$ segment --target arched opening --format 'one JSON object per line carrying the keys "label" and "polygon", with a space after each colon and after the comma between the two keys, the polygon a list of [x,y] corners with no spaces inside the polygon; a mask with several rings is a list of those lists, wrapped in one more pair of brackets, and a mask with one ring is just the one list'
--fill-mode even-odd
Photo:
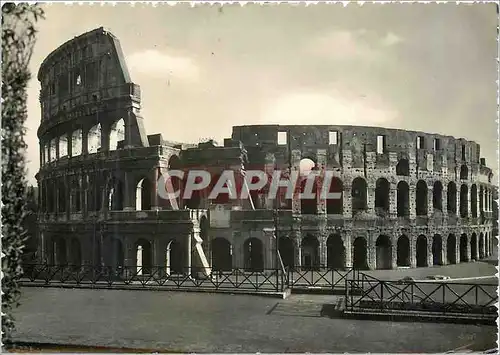
{"label": "arched opening", "polygon": [[435,181],[433,187],[433,206],[434,210],[437,210],[442,211],[442,193],[443,187],[441,182],[439,181]]}
{"label": "arched opening", "polygon": [[480,233],[479,238],[479,258],[482,259],[485,257],[485,247],[484,234],[482,233]]}
{"label": "arched opening", "polygon": [[337,235],[332,235],[328,237],[327,242],[327,267],[330,269],[343,269],[345,266],[345,249],[344,244],[340,235],[336,234]]}
{"label": "arched opening", "polygon": [[59,156],[60,158],[64,157],[68,155],[68,137],[67,135],[63,135],[59,137]]}
{"label": "arched opening", "polygon": [[151,183],[148,178],[143,178],[137,183],[136,188],[136,210],[151,210]]}
{"label": "arched opening", "polygon": [[353,180],[351,193],[352,197],[352,211],[354,217],[358,212],[363,211],[367,209],[367,183],[362,177],[358,177]]}
{"label": "arched opening", "polygon": [[466,234],[462,234],[460,238],[460,262],[467,262],[468,260],[468,239]]}
{"label": "arched opening", "polygon": [[460,179],[463,180],[467,180],[468,178],[468,169],[466,165],[462,165],[460,169]]}
{"label": "arched opening", "polygon": [[417,267],[427,267],[428,265],[427,252],[427,240],[426,236],[422,235],[421,235],[417,237],[416,244],[416,263]]}
{"label": "arched opening", "polygon": [[379,178],[376,182],[375,195],[375,211],[377,215],[383,217],[387,216],[389,211],[390,191],[390,185],[387,179],[383,178]]}
{"label": "arched opening", "polygon": [[320,265],[319,254],[319,243],[318,239],[314,236],[308,234],[302,241],[301,245],[302,253],[302,268],[305,270],[315,270],[319,269]]}
{"label": "arched opening", "polygon": [[301,214],[317,214],[317,184],[315,180],[312,187],[312,192],[306,190],[310,189],[306,186],[308,181],[306,178],[303,178],[300,185],[300,193],[303,194],[300,199],[301,207]]}
{"label": "arched opening", "polygon": [[484,193],[483,186],[480,186],[479,193],[479,204],[480,214],[482,217],[484,210]]}
{"label": "arched opening", "polygon": [[454,182],[450,182],[448,185],[447,192],[447,209],[449,213],[456,214],[457,210],[457,190],[456,186]]}
{"label": "arched opening", "polygon": [[262,243],[259,239],[255,238],[250,238],[245,241],[244,246],[244,267],[246,271],[262,272],[264,268],[263,247]]}
{"label": "arched opening", "polygon": [[71,247],[70,245],[71,251],[71,261],[70,263],[74,266],[79,268],[81,266],[82,262],[81,245],[79,240],[75,237],[73,237],[71,241]]}
{"label": "arched opening", "polygon": [[477,218],[478,214],[477,213],[478,206],[477,205],[477,187],[474,183],[471,187],[471,214],[473,218]]}
{"label": "arched opening", "polygon": [[398,217],[405,217],[409,216],[409,188],[408,184],[404,181],[400,181],[397,186],[397,213]]}
{"label": "arched opening", "polygon": [[377,239],[375,244],[376,250],[376,269],[390,269],[392,266],[392,249],[391,242],[388,236],[384,235],[380,235]]}
{"label": "arched opening", "polygon": [[456,264],[457,259],[456,256],[456,240],[455,235],[451,234],[448,236],[447,243],[447,258],[448,264]]}
{"label": "arched opening", "polygon": [[279,237],[279,251],[283,265],[284,267],[288,267],[293,268],[295,265],[295,250],[294,243],[292,239],[287,237]]}
{"label": "arched opening", "polygon": [[433,265],[443,265],[443,249],[442,238],[441,236],[436,234],[433,238],[432,250],[433,256]]}
{"label": "arched opening", "polygon": [[49,157],[51,162],[57,160],[57,142],[55,138],[50,141],[50,146]]}
{"label": "arched opening", "polygon": [[400,159],[397,164],[396,167],[396,175],[401,176],[409,176],[409,161],[406,159]]}
{"label": "arched opening", "polygon": [[57,189],[58,189],[58,211],[61,212],[66,212],[66,204],[68,199],[67,197],[67,193],[65,181],[62,178],[59,182]]}
{"label": "arched opening", "polygon": [[[167,175],[164,181],[165,185],[165,190],[169,195],[168,199],[163,199],[160,195],[159,199],[161,200],[159,202],[161,206],[170,206],[172,210],[178,210],[181,206],[182,187],[182,183],[183,179],[178,176],[173,176]],[[182,168],[181,159],[176,155],[172,155],[169,160],[168,165],[168,170],[180,171]],[[179,192],[179,196],[175,198],[174,194]]]}
{"label": "arched opening", "polygon": [[219,237],[212,240],[212,267],[214,271],[232,271],[232,247],[230,243],[226,238]]}
{"label": "arched opening", "polygon": [[55,239],[54,244],[54,264],[57,265],[61,266],[63,265],[67,265],[67,258],[66,241],[63,237],[59,237]]}
{"label": "arched opening", "polygon": [[118,271],[118,269],[120,269],[124,267],[125,263],[124,251],[122,241],[116,238],[113,238],[111,242],[112,248],[111,257],[111,265],[114,270]]}
{"label": "arched opening", "polygon": [[100,123],[91,128],[88,133],[87,138],[88,139],[87,144],[87,150],[89,154],[96,153],[101,150],[101,127]]}
{"label": "arched opening", "polygon": [[316,167],[316,163],[311,159],[307,158],[303,158],[305,159],[301,159],[299,163],[299,171],[301,176],[304,177],[308,176],[315,168]]}
{"label": "arched opening", "polygon": [[109,135],[109,149],[110,151],[123,148],[125,137],[125,127],[124,120],[120,119],[114,123],[111,127]]}
{"label": "arched opening", "polygon": [[474,232],[471,236],[470,246],[471,252],[471,260],[478,260],[477,243],[477,237],[475,233]]}
{"label": "arched opening", "polygon": [[428,192],[427,184],[423,180],[419,180],[417,183],[416,188],[416,215],[419,216],[427,216],[428,210],[427,198]]}
{"label": "arched opening", "polygon": [[468,215],[468,189],[467,185],[463,184],[461,185],[460,194],[460,216],[465,219]]}
{"label": "arched opening", "polygon": [[124,196],[123,185],[121,181],[117,179],[112,179],[110,183],[109,189],[108,192],[108,209],[111,210],[123,210],[124,206]]}
{"label": "arched opening", "polygon": [[409,239],[406,235],[402,235],[398,238],[397,245],[397,266],[406,267],[410,266],[410,244]]}
{"label": "arched opening", "polygon": [[368,269],[367,258],[367,244],[366,239],[362,237],[359,237],[354,240],[353,245],[353,267],[356,269],[362,270],[366,270]]}
{"label": "arched opening", "polygon": [[[185,198],[183,203],[187,208],[192,209],[197,209],[201,208],[202,196],[203,190],[194,190],[189,198]],[[200,184],[202,181],[202,177],[196,177],[195,180],[195,184]],[[186,179],[179,183],[185,186],[186,182]]]}
{"label": "arched opening", "polygon": [[329,193],[340,193],[342,198],[337,199],[333,198],[329,198],[326,200],[327,214],[333,214],[342,215],[343,211],[343,184],[342,180],[336,177],[333,177],[331,183],[329,187]]}
{"label": "arched opening", "polygon": [[81,177],[79,176],[74,176],[72,180],[72,191],[74,198],[74,211],[77,212],[81,212],[82,208],[81,198],[82,188],[82,184]]}
{"label": "arched opening", "polygon": [[72,133],[71,142],[71,148],[72,146],[71,152],[71,156],[78,156],[82,154],[83,142],[83,136],[82,129],[77,129]]}
{"label": "arched opening", "polygon": [[136,258],[136,269],[138,275],[143,275],[150,274],[152,270],[152,263],[153,259],[151,243],[147,240],[143,239],[139,239],[135,244]]}
{"label": "arched opening", "polygon": [[184,249],[182,244],[176,240],[170,240],[167,245],[166,259],[167,267],[167,273],[172,274],[184,274],[185,268],[189,265],[185,265],[184,260]]}

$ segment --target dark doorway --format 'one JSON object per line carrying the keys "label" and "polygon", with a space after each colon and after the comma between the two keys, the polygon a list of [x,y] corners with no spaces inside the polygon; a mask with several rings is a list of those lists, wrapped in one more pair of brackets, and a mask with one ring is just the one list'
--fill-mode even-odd
{"label": "dark doorway", "polygon": [[279,240],[279,250],[282,262],[284,267],[288,267],[293,268],[295,265],[295,249],[293,240],[287,237],[280,237]]}
{"label": "dark doorway", "polygon": [[404,235],[403,235],[398,238],[397,247],[397,266],[403,266],[405,267],[410,266],[410,243],[408,237]]}
{"label": "dark doorway", "polygon": [[377,239],[376,244],[376,269],[392,269],[392,246],[389,237],[384,235],[380,235]]}
{"label": "dark doorway", "polygon": [[416,261],[417,267],[426,267],[428,266],[427,255],[427,239],[425,236],[421,235],[417,237],[416,246]]}
{"label": "dark doorway", "polygon": [[212,267],[214,271],[232,271],[232,250],[230,242],[224,238],[218,237],[220,238],[215,238],[212,242]]}
{"label": "dark doorway", "polygon": [[345,248],[342,239],[340,235],[331,235],[327,240],[327,267],[330,269],[341,269],[345,268]]}
{"label": "dark doorway", "polygon": [[439,235],[434,235],[433,240],[432,248],[433,258],[433,264],[436,265],[443,265],[443,256],[442,237]]}
{"label": "dark doorway", "polygon": [[447,258],[448,264],[456,264],[457,259],[456,256],[456,239],[454,235],[452,234],[451,233],[448,237],[447,242]]}
{"label": "dark doorway", "polygon": [[368,269],[367,258],[367,243],[365,238],[359,237],[357,238],[356,238],[353,244],[353,250],[354,248],[353,257],[353,267],[356,269],[362,270],[366,270]]}
{"label": "dark doorway", "polygon": [[302,251],[302,268],[305,270],[315,270],[319,269],[320,265],[319,254],[319,242],[316,237],[311,235],[307,235],[302,241],[301,247]]}
{"label": "dark doorway", "polygon": [[262,243],[259,239],[255,238],[250,238],[245,241],[244,246],[244,262],[245,266],[244,267],[246,271],[261,272],[263,271],[264,267],[263,251],[263,247]]}

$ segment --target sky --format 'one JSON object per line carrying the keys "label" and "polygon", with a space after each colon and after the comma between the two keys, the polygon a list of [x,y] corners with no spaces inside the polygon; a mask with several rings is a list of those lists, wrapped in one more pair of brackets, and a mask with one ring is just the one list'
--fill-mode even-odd
{"label": "sky", "polygon": [[482,155],[498,177],[498,134],[496,97],[497,17],[495,4],[372,4],[344,6],[340,4],[300,5],[285,4],[262,6],[257,4],[216,6],[183,4],[171,5],[122,4],[112,5],[44,4],[45,18],[37,24],[39,33],[30,65],[33,77],[28,87],[28,178],[35,185],[34,175],[39,170],[39,148],[36,131],[40,122],[38,68],[45,57],[64,42],[87,31],[103,26],[119,38],[133,82],[141,86],[143,116],[147,134],[162,133],[164,140],[194,142],[210,138],[220,141],[231,136],[231,127],[235,125],[266,124],[330,124],[363,125],[424,131],[466,138],[480,143]]}

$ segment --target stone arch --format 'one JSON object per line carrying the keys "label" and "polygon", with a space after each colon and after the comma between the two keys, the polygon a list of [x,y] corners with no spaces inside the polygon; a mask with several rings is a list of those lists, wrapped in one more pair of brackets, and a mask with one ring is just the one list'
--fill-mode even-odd
{"label": "stone arch", "polygon": [[98,124],[90,128],[87,135],[87,150],[89,154],[91,154],[99,152],[101,148],[101,140],[102,132],[101,125],[99,122]]}
{"label": "stone arch", "polygon": [[410,171],[409,167],[409,163],[408,159],[400,159],[397,164],[396,167],[396,175],[399,176],[409,176],[409,171]]}
{"label": "stone arch", "polygon": [[359,212],[367,209],[367,184],[364,178],[358,177],[353,180],[352,185],[351,193],[352,199],[352,210],[353,216]]}
{"label": "stone arch", "polygon": [[294,243],[292,239],[288,237],[281,236],[280,238],[279,236],[279,251],[282,262],[284,267],[288,267],[293,268],[295,265],[295,248]]}
{"label": "stone arch", "polygon": [[246,271],[261,272],[264,270],[264,265],[263,244],[261,240],[257,238],[253,237],[247,239],[244,243],[244,268]]}
{"label": "stone arch", "polygon": [[230,242],[226,239],[222,237],[217,237],[212,240],[212,267],[214,271],[232,271],[232,247]]}
{"label": "stone arch", "polygon": [[441,182],[439,181],[435,181],[433,185],[433,209],[436,210],[442,211],[442,201],[443,197],[442,194],[443,190],[443,186]]}
{"label": "stone arch", "polygon": [[184,274],[185,268],[189,265],[185,265],[184,258],[185,254],[183,245],[178,241],[173,239],[168,242],[166,250],[166,265],[168,274]]}
{"label": "stone arch", "polygon": [[151,206],[152,185],[149,179],[144,177],[144,178],[140,179],[136,186],[136,210],[151,210],[152,204]]}
{"label": "stone arch", "polygon": [[475,184],[474,183],[471,187],[471,214],[473,218],[477,218],[478,216],[477,212],[478,208],[477,203],[477,193],[478,195],[477,189],[477,185]]}
{"label": "stone arch", "polygon": [[462,184],[460,190],[460,216],[465,219],[468,215],[468,188],[466,184]]}
{"label": "stone arch", "polygon": [[427,216],[428,212],[428,204],[427,200],[428,192],[428,188],[426,182],[422,180],[419,180],[416,185],[416,215],[419,216]]}
{"label": "stone arch", "polygon": [[468,260],[468,239],[466,234],[462,234],[460,238],[460,262],[467,262]]}
{"label": "stone arch", "polygon": [[365,238],[363,237],[358,237],[354,240],[353,245],[353,268],[361,270],[365,270],[368,269],[367,256],[367,242]]}
{"label": "stone arch", "polygon": [[152,271],[153,257],[152,246],[150,241],[146,239],[141,238],[136,241],[134,249],[136,253],[135,263],[137,275],[143,275],[150,274]]}
{"label": "stone arch", "polygon": [[333,177],[331,183],[329,187],[329,193],[341,193],[341,199],[328,198],[326,201],[327,214],[335,214],[342,215],[343,211],[343,181],[337,177]]}
{"label": "stone arch", "polygon": [[468,178],[468,167],[465,165],[461,165],[460,172],[460,179],[463,180],[467,180]]}
{"label": "stone arch", "polygon": [[113,177],[110,181],[108,189],[108,210],[124,210],[124,184],[118,179]]}
{"label": "stone arch", "polygon": [[436,234],[433,238],[432,250],[433,258],[433,264],[436,265],[443,265],[443,245],[442,238],[440,235]]}
{"label": "stone arch", "polygon": [[447,241],[447,258],[448,264],[456,264],[457,260],[456,253],[456,238],[454,234],[449,234]]}
{"label": "stone arch", "polygon": [[303,237],[301,245],[302,255],[302,261],[301,265],[304,270],[314,270],[319,269],[320,265],[319,252],[319,240],[314,236],[309,234],[304,238]]}
{"label": "stone arch", "polygon": [[61,237],[56,237],[54,240],[53,244],[54,258],[53,256],[54,264],[60,266],[67,265],[67,249],[66,242],[65,238]]}
{"label": "stone arch", "polygon": [[419,235],[417,238],[416,243],[416,266],[419,267],[427,267],[428,265],[427,250],[427,237],[423,235]]}
{"label": "stone arch", "polygon": [[82,264],[82,255],[81,244],[79,239],[75,237],[74,236],[71,240],[70,248],[71,252],[71,257],[70,264],[74,266],[79,268]]}
{"label": "stone arch", "polygon": [[456,185],[453,181],[448,183],[447,192],[447,209],[449,213],[456,214],[457,210],[457,190]]}
{"label": "stone arch", "polygon": [[485,257],[485,245],[484,234],[482,233],[480,233],[479,238],[479,258],[482,259]]}
{"label": "stone arch", "polygon": [[471,256],[471,260],[478,260],[477,242],[477,238],[476,233],[472,233],[470,243]]}
{"label": "stone arch", "polygon": [[82,129],[78,129],[74,131],[73,132],[71,138],[71,148],[72,146],[71,152],[71,156],[78,156],[82,154],[83,152],[83,133]]}
{"label": "stone arch", "polygon": [[313,159],[306,157],[302,159],[301,159],[299,163],[299,171],[301,176],[307,176],[312,171],[316,168],[316,163]]}
{"label": "stone arch", "polygon": [[125,126],[123,118],[121,118],[112,124],[110,128],[109,137],[109,150],[112,151],[118,149],[120,149],[124,147],[125,134]]}
{"label": "stone arch", "polygon": [[376,269],[390,269],[392,266],[392,248],[391,241],[389,237],[385,235],[380,235],[377,239],[375,244],[376,250]]}
{"label": "stone arch", "polygon": [[329,236],[326,243],[327,249],[327,267],[330,269],[341,269],[345,268],[345,253],[346,253],[343,241],[341,236],[337,234]]}
{"label": "stone arch", "polygon": [[383,178],[379,178],[376,182],[375,195],[375,211],[377,215],[381,216],[385,216],[388,214],[390,205],[390,184],[387,179]]}
{"label": "stone arch", "polygon": [[397,266],[408,267],[411,265],[410,256],[410,243],[409,239],[406,235],[402,235],[398,238],[397,245]]}
{"label": "stone arch", "polygon": [[409,187],[406,181],[400,181],[397,186],[397,213],[398,217],[405,217],[409,216]]}

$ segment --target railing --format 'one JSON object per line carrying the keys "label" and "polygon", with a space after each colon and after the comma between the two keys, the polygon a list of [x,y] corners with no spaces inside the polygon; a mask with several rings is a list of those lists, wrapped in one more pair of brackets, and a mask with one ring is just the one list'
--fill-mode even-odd
{"label": "railing", "polygon": [[322,289],[327,291],[344,290],[348,280],[355,282],[352,286],[355,286],[361,283],[365,275],[358,270],[351,268],[339,269],[318,267],[318,268],[307,269],[299,268],[287,268],[287,276],[289,288],[294,289]]}
{"label": "railing", "polygon": [[281,270],[271,269],[250,270],[246,269],[235,269],[228,271],[213,271],[207,275],[205,267],[186,267],[179,270],[163,266],[143,267],[122,267],[65,265],[29,264],[24,266],[24,274],[21,279],[21,283],[39,286],[61,286],[103,288],[149,288],[185,290],[217,290],[240,291],[283,292],[287,287],[287,277]]}
{"label": "railing", "polygon": [[[383,281],[369,278],[365,274],[361,280],[348,280],[346,287],[346,310],[351,311],[367,310],[380,312],[403,311],[407,313],[418,312],[430,312],[434,314],[451,315],[465,314],[485,317],[496,317],[497,313],[495,305],[498,299],[496,291],[497,285],[488,284],[468,283],[410,281],[406,282],[399,281]],[[355,288],[361,291],[356,295],[350,291]]]}

